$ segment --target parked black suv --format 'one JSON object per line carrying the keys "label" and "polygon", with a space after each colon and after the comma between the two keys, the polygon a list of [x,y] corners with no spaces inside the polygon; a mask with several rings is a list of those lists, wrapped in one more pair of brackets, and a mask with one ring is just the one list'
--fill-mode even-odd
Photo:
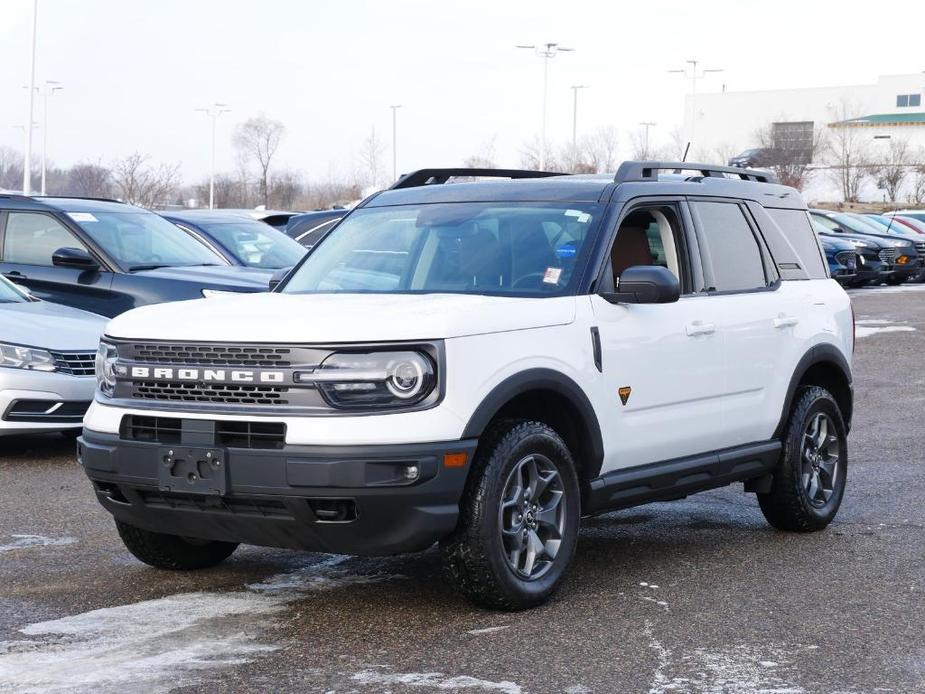
{"label": "parked black suv", "polygon": [[111,200],[75,198],[36,198],[13,195],[0,195],[0,273],[40,298],[107,316],[113,316],[142,305],[204,297],[213,293],[266,291],[273,271],[230,266],[222,257],[163,218],[146,210]]}

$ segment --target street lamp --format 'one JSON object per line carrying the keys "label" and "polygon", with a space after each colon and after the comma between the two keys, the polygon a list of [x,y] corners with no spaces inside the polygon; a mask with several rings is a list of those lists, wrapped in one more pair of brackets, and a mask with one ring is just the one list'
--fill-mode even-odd
{"label": "street lamp", "polygon": [[403,107],[400,105],[392,105],[389,107],[392,111],[392,142],[393,176],[393,181],[397,179],[397,110]]}
{"label": "street lamp", "polygon": [[667,72],[677,74],[683,74],[686,78],[691,80],[691,101],[692,113],[690,133],[690,144],[693,145],[696,131],[696,119],[697,115],[696,108],[697,82],[705,77],[707,74],[723,72],[723,69],[702,69],[698,71],[699,60],[688,60],[686,61],[690,68],[671,70]]}
{"label": "street lamp", "polygon": [[209,209],[214,209],[214,191],[215,169],[216,129],[217,119],[223,113],[232,111],[227,104],[219,103],[214,103],[211,107],[195,109],[198,112],[204,112],[211,120],[211,152],[210,175]]}
{"label": "street lamp", "polygon": [[546,163],[546,132],[547,110],[548,78],[548,64],[550,59],[555,57],[560,52],[572,52],[576,49],[563,47],[556,43],[551,42],[547,43],[534,45],[517,45],[516,48],[533,50],[537,56],[543,58],[543,94],[542,117],[540,152],[540,170],[545,169]]}
{"label": "street lamp", "polygon": [[48,97],[54,94],[54,92],[64,89],[59,82],[51,80],[46,80],[41,90],[44,101],[43,108],[43,134],[41,169],[41,194],[46,196],[47,147],[48,121]]}
{"label": "street lamp", "polygon": [[[36,48],[37,28],[37,6],[38,0],[33,0],[32,17],[31,65],[30,70],[30,79],[28,87],[28,113],[27,124],[33,123],[34,111],[35,81]],[[23,195],[31,195],[31,169],[32,147],[32,127],[25,127],[25,141],[23,175]]]}
{"label": "street lamp", "polygon": [[577,145],[577,114],[578,92],[579,90],[588,88],[588,85],[573,85],[571,88],[573,92],[573,123],[572,144],[574,149]]}
{"label": "street lamp", "polygon": [[650,157],[649,144],[649,128],[658,125],[654,122],[641,122],[638,124],[644,128],[644,147],[645,157],[648,158]]}

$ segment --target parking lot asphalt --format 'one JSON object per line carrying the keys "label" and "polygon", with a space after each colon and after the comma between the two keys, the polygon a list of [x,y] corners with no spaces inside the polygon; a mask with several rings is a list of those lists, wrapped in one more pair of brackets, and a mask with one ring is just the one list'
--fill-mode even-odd
{"label": "parking lot asphalt", "polygon": [[0,691],[31,692],[301,691],[310,692],[601,692],[808,693],[925,692],[925,367],[925,286],[860,290],[852,294],[860,328],[855,367],[856,413],[851,435],[848,490],[840,514],[827,531],[807,536],[773,531],[740,485],[669,503],[654,504],[585,521],[574,566],[561,593],[545,607],[518,614],[493,613],[472,607],[456,595],[441,574],[437,551],[376,560],[243,547],[221,568],[187,574],[158,571],[138,563],[126,552],[72,456],[73,443],[58,436],[0,439]]}

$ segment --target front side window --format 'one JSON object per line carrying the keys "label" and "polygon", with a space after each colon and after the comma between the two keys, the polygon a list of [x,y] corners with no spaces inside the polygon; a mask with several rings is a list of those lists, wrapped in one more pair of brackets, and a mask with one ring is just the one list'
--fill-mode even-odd
{"label": "front side window", "polygon": [[611,271],[614,279],[618,279],[627,268],[639,265],[658,265],[667,269],[678,278],[682,285],[682,291],[686,291],[681,262],[680,226],[676,212],[670,207],[652,207],[632,210],[621,222],[610,253]]}
{"label": "front side window", "polygon": [[68,213],[72,219],[111,257],[121,266],[127,270],[147,269],[157,267],[192,266],[197,265],[227,265],[224,259],[162,217],[148,212],[125,212],[96,211]]}
{"label": "front side window", "polygon": [[4,238],[2,258],[4,262],[43,266],[53,266],[52,257],[55,252],[63,248],[85,249],[83,245],[65,226],[49,215],[41,213],[21,212],[9,212]]}
{"label": "front side window", "polygon": [[342,292],[403,293],[459,293],[522,296],[548,296],[574,293],[589,245],[588,241],[603,208],[593,204],[567,203],[552,205],[538,203],[448,203],[360,209],[348,216],[322,240],[284,288],[285,293]]}
{"label": "front side window", "polygon": [[761,250],[741,207],[734,203],[694,201],[690,206],[699,223],[705,255],[705,265],[712,268],[713,284],[707,291],[745,291],[765,287],[768,283],[765,273]]}
{"label": "front side window", "polygon": [[222,223],[202,223],[202,227],[223,246],[244,266],[269,269],[279,269],[294,266],[306,252],[306,248],[283,233],[266,225],[262,222],[253,222],[245,220],[240,222]]}

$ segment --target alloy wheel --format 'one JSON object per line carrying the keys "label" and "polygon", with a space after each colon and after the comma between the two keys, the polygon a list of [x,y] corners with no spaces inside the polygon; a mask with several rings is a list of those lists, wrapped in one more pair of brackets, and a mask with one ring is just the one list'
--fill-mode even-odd
{"label": "alloy wheel", "polygon": [[824,412],[816,412],[809,420],[803,435],[801,457],[802,464],[801,483],[811,506],[818,508],[824,507],[834,494],[839,474],[840,446],[835,425],[832,419]]}

